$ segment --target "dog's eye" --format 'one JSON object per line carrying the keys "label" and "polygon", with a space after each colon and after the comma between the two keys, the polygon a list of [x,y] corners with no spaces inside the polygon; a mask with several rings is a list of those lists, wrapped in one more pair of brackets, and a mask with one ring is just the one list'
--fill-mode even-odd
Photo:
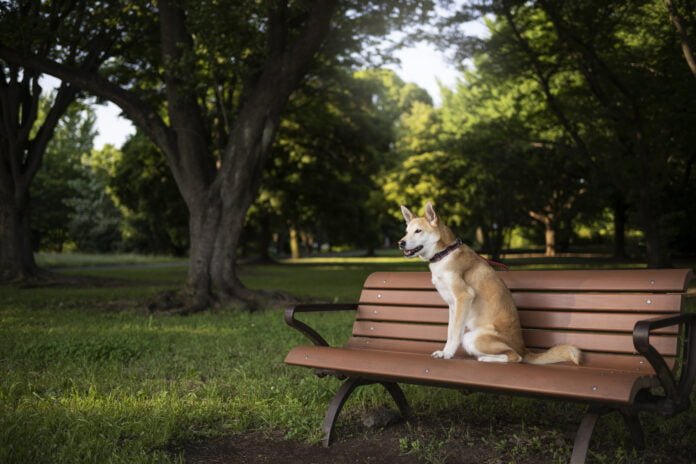
{"label": "dog's eye", "polygon": [[421,229],[417,229],[413,232],[416,233],[421,233],[422,231]]}

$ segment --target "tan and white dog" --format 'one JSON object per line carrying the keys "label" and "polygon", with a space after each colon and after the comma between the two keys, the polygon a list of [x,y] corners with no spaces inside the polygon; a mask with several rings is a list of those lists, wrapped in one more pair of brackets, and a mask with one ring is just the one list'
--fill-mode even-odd
{"label": "tan and white dog", "polygon": [[441,222],[435,212],[431,203],[427,203],[424,217],[416,217],[404,206],[400,207],[407,225],[406,234],[398,243],[406,257],[418,257],[429,262],[433,283],[443,299],[449,306],[449,316],[447,340],[443,350],[432,353],[435,358],[452,358],[460,345],[470,355],[484,362],[522,362],[534,364],[546,364],[567,361],[580,364],[581,353],[578,348],[570,345],[557,345],[542,353],[529,352],[524,344],[517,310],[509,290],[487,262],[455,236],[451,229]]}

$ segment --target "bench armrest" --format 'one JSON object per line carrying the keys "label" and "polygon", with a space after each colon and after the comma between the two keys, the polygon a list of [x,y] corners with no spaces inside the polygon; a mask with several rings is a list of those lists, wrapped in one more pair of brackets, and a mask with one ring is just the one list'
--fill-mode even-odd
{"label": "bench armrest", "polygon": [[[665,316],[637,322],[633,332],[633,341],[635,349],[646,358],[655,371],[667,397],[671,402],[676,412],[689,406],[689,398],[696,376],[696,313],[681,313],[683,314]],[[653,330],[684,324],[684,349],[680,377],[678,381],[662,356],[650,343],[650,335]]]}
{"label": "bench armrest", "polygon": [[326,312],[352,310],[357,310],[358,303],[351,303],[349,304],[300,304],[285,310],[285,321],[287,325],[294,328],[302,333],[310,339],[315,345],[322,346],[329,346],[328,342],[315,330],[304,323],[295,319],[295,313],[304,312]]}

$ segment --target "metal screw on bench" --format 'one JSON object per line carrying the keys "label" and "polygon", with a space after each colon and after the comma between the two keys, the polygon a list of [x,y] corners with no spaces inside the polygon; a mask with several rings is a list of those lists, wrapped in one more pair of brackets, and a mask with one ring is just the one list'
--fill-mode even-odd
{"label": "metal screw on bench", "polygon": [[598,389],[598,387],[597,386],[593,386],[592,389],[592,391],[597,391]]}
{"label": "metal screw on bench", "polygon": [[646,300],[646,304],[652,304],[652,300],[651,299],[647,299],[649,300]]}
{"label": "metal screw on bench", "polygon": [[378,294],[377,296],[378,298],[382,298],[382,294]]}

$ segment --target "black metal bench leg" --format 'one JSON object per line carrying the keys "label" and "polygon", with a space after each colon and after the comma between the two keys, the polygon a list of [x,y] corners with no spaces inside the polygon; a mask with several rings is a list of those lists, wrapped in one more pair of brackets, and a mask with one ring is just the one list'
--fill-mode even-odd
{"label": "black metal bench leg", "polygon": [[348,398],[357,387],[371,383],[371,382],[356,378],[348,378],[342,385],[332,400],[326,413],[323,426],[324,437],[322,441],[324,447],[329,447],[330,443],[332,442],[334,426],[338,416]]}
{"label": "black metal bench leg", "polygon": [[393,382],[380,382],[384,387],[390,394],[398,407],[402,417],[404,419],[408,418],[412,415],[412,411],[402,390],[397,383]]}
{"label": "black metal bench leg", "polygon": [[627,410],[621,410],[620,412],[622,415],[631,435],[633,447],[637,450],[645,450],[645,443],[644,436],[638,415],[635,411]]}
{"label": "black metal bench leg", "polygon": [[576,435],[575,439],[570,464],[582,464],[585,462],[589,447],[590,442],[595,425],[600,416],[607,412],[603,407],[591,406],[583,418]]}

